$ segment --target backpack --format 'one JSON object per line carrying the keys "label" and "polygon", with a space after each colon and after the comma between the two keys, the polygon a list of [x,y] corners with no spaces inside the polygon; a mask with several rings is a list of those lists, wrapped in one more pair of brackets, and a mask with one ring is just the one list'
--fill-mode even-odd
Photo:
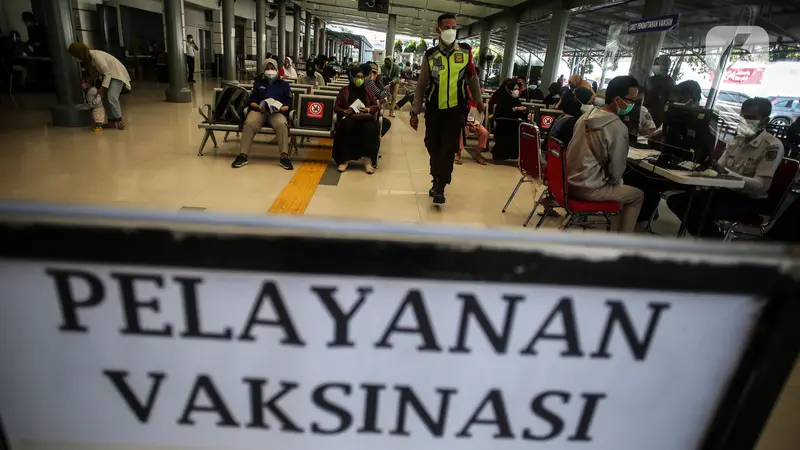
{"label": "backpack", "polygon": [[223,90],[219,95],[213,111],[212,121],[215,123],[234,123],[238,124],[242,119],[241,114],[246,106],[249,95],[247,90],[239,86],[225,86]]}

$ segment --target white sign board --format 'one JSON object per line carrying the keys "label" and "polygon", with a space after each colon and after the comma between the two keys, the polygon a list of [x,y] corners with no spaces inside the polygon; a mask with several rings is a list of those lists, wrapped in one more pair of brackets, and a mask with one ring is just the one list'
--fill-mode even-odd
{"label": "white sign board", "polygon": [[103,448],[143,448],[168,447],[238,450],[377,449],[613,449],[672,450],[698,448],[763,304],[746,296],[509,283],[319,275],[84,264],[0,259],[0,416],[12,448],[87,448],[79,445],[103,444]]}

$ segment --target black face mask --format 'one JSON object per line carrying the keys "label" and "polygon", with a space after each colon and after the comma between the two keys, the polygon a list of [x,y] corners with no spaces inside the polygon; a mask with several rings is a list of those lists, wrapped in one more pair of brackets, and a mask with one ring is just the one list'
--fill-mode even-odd
{"label": "black face mask", "polygon": [[573,89],[577,86],[573,83],[569,83],[569,88],[571,89]]}
{"label": "black face mask", "polygon": [[313,69],[308,69],[306,72],[308,77],[313,77],[315,73],[315,70]]}

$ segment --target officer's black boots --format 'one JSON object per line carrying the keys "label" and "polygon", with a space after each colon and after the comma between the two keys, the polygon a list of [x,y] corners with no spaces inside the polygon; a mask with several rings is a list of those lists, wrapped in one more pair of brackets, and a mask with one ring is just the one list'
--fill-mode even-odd
{"label": "officer's black boots", "polygon": [[444,192],[446,184],[443,182],[434,179],[433,187],[429,193],[433,198],[433,204],[438,206],[445,203],[445,199]]}

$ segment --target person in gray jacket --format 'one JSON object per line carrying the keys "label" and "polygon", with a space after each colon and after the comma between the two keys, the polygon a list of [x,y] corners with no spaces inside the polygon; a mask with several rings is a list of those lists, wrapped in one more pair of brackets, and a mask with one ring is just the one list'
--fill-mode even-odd
{"label": "person in gray jacket", "polygon": [[567,168],[569,196],[585,201],[615,201],[621,203],[621,213],[615,229],[624,232],[633,232],[644,195],[640,189],[623,184],[622,176],[626,168],[629,146],[628,129],[620,118],[631,112],[639,92],[638,84],[635,78],[630,76],[619,76],[611,80],[606,91],[606,101],[603,107],[593,109],[579,118],[575,125],[574,134],[567,151]]}

